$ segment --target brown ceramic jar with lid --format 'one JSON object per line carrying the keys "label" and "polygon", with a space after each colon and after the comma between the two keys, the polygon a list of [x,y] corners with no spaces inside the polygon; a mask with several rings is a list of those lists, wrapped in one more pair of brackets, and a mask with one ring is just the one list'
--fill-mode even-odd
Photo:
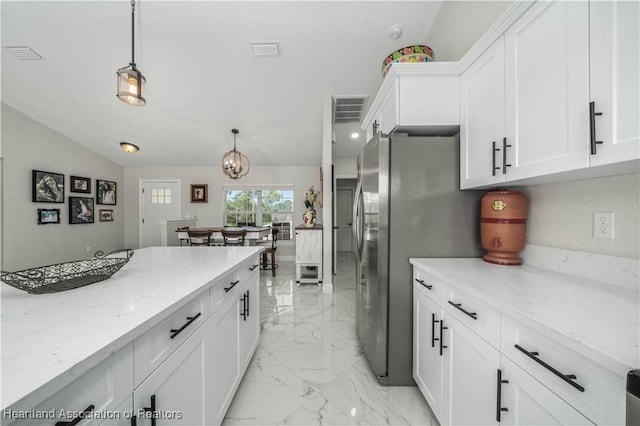
{"label": "brown ceramic jar with lid", "polygon": [[520,191],[506,190],[488,192],[481,200],[481,224],[480,229],[482,246],[488,252],[482,257],[486,262],[504,265],[522,265],[522,259],[517,255],[525,246],[528,203],[526,197]]}

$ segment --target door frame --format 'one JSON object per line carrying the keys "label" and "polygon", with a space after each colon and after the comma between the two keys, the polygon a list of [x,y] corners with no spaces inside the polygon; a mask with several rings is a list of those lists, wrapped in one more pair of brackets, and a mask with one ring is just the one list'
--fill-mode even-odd
{"label": "door frame", "polygon": [[[339,190],[340,191],[349,191],[351,194],[352,201],[355,197],[355,188],[349,187],[337,187],[336,190],[336,212],[338,209],[338,202],[337,204]],[[351,242],[350,244],[351,250],[348,251],[352,253],[354,251],[354,247],[353,236],[351,232],[350,235]],[[338,252],[337,248],[338,244],[337,229],[336,231],[336,252]],[[336,221],[335,226],[337,226],[338,225],[337,220],[337,213],[336,216]],[[353,206],[351,206],[352,211],[353,210]]]}
{"label": "door frame", "polygon": [[178,185],[178,196],[179,204],[178,202],[179,217],[182,218],[182,186],[180,178],[156,178],[154,179],[139,179],[139,185],[137,195],[138,195],[139,207],[138,218],[139,238],[138,247],[142,247],[143,228],[142,225],[143,203],[143,199],[142,194],[143,184],[148,183],[153,183],[166,182]]}

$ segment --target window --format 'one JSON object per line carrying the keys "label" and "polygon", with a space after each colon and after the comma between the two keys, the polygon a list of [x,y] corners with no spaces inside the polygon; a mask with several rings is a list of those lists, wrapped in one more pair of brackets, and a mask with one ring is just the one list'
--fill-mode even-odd
{"label": "window", "polygon": [[226,226],[271,226],[279,230],[278,240],[291,240],[293,232],[293,216],[294,204],[293,187],[284,187],[280,188],[238,189],[225,188],[225,201],[224,222]]}
{"label": "window", "polygon": [[151,201],[152,204],[171,204],[171,189],[169,188],[161,189],[163,188],[152,188]]}

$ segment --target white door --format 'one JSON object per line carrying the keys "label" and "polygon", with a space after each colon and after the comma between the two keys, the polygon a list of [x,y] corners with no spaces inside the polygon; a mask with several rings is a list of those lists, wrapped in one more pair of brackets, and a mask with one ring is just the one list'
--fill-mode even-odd
{"label": "white door", "polygon": [[176,220],[181,218],[181,189],[180,180],[176,179],[167,179],[165,180],[141,180],[140,185],[140,247],[160,246],[161,240],[161,233],[160,220]]}
{"label": "white door", "polygon": [[337,189],[337,203],[336,226],[338,226],[337,232],[337,252],[352,252],[352,223],[353,195],[353,189]]}

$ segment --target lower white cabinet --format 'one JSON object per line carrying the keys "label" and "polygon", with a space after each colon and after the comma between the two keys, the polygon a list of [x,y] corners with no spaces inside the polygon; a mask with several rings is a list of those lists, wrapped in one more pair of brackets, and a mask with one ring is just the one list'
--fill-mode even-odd
{"label": "lower white cabinet", "polygon": [[[420,390],[439,422],[444,425],[480,424],[485,425],[510,424],[518,425],[587,424],[621,424],[625,421],[618,416],[625,411],[621,404],[624,385],[601,367],[584,359],[581,355],[561,345],[548,342],[544,336],[537,336],[526,328],[488,304],[481,302],[423,270],[414,268],[413,297],[413,376]],[[519,344],[534,348],[565,373],[575,373],[585,389],[581,391],[571,386],[514,348]],[[532,352],[532,356],[537,357],[538,352]]]}
{"label": "lower white cabinet", "polygon": [[501,398],[498,404],[503,411],[500,412],[500,423],[507,425],[593,425],[590,421],[576,410],[514,363],[505,357],[502,357],[500,374],[502,381],[499,385],[501,389]]}
{"label": "lower white cabinet", "polygon": [[486,425],[497,424],[495,408],[497,395],[496,382],[496,372],[500,366],[500,353],[471,330],[450,315],[445,314],[444,319],[443,333],[440,337],[444,347],[443,394],[445,395],[442,424],[460,425],[479,424]]}
{"label": "lower white cabinet", "polygon": [[211,395],[212,373],[209,359],[212,335],[210,331],[210,322],[208,321],[197,330],[134,391],[134,413],[137,417],[137,425],[155,425],[153,418],[157,418],[157,423],[165,425],[185,425],[212,424]]}

